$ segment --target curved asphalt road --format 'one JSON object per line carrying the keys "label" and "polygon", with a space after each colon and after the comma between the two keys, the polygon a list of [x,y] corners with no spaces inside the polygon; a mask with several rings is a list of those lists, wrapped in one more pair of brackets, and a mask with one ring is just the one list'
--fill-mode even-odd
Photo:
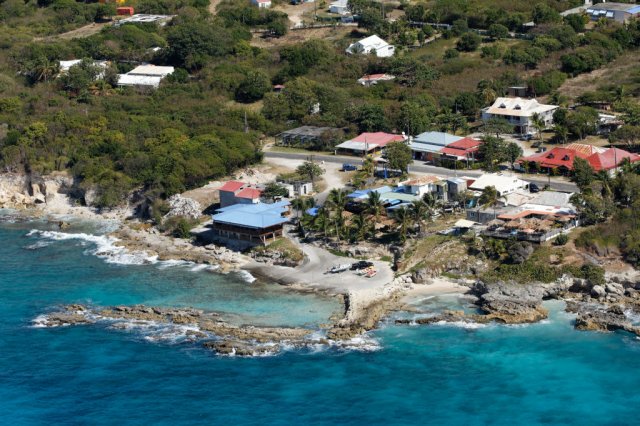
{"label": "curved asphalt road", "polygon": [[[351,163],[357,165],[361,163],[361,158],[350,156],[328,155],[319,155],[311,153],[307,154],[303,153],[291,153],[272,151],[264,151],[265,158],[276,158],[298,160],[305,160],[313,155],[314,160],[340,164],[347,163]],[[465,176],[479,176],[485,172],[478,170],[453,170],[446,168],[431,165],[427,165],[420,161],[414,160],[412,165],[409,166],[409,171],[414,173],[431,174],[448,177]],[[552,178],[549,183],[549,178],[534,178],[526,177],[525,180],[529,182],[535,183],[541,188],[548,184],[555,190],[565,192],[577,192],[578,188],[574,183],[556,178]]]}

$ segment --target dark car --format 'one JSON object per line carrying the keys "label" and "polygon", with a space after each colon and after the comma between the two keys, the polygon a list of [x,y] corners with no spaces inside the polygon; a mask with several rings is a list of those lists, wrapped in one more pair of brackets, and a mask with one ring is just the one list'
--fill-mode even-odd
{"label": "dark car", "polygon": [[367,261],[359,261],[352,264],[350,269],[353,270],[359,270],[364,269],[375,265],[371,262]]}
{"label": "dark car", "polygon": [[529,189],[531,193],[536,193],[540,192],[540,189],[538,185],[534,183],[532,183],[529,185]]}

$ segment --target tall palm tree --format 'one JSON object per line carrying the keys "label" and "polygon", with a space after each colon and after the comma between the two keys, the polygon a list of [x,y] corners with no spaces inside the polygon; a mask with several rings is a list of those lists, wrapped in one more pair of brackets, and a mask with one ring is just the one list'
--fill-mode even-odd
{"label": "tall palm tree", "polygon": [[364,214],[360,214],[355,216],[351,224],[350,233],[353,241],[362,241],[366,239],[371,233],[372,223],[368,221]]}
{"label": "tall palm tree", "polygon": [[334,218],[334,222],[336,234],[337,239],[340,240],[342,229],[344,223],[343,214],[347,201],[347,192],[336,188],[335,188],[330,191],[327,201],[327,203],[335,215]]}
{"label": "tall palm tree", "polygon": [[422,226],[431,216],[431,210],[424,201],[420,200],[416,200],[412,202],[410,207],[410,211],[413,218],[416,222],[418,226],[418,231],[420,235],[422,232]]}
{"label": "tall palm tree", "polygon": [[375,223],[377,223],[379,217],[382,212],[384,207],[381,198],[380,194],[376,191],[371,191],[369,195],[367,202],[367,212],[373,216]]}
{"label": "tall palm tree", "polygon": [[558,124],[554,125],[554,131],[557,137],[557,138],[561,140],[563,145],[567,142],[567,139],[569,134],[568,130],[566,126],[558,125],[556,125]]}
{"label": "tall palm tree", "polygon": [[497,216],[497,212],[496,208],[500,201],[505,199],[505,197],[500,195],[494,186],[489,186],[484,188],[480,197],[479,202],[483,207],[488,207],[493,208],[494,214],[494,220]]}
{"label": "tall palm tree", "polygon": [[398,229],[400,237],[401,242],[405,243],[407,236],[408,228],[411,221],[411,214],[407,208],[398,208],[394,213],[394,218],[398,225]]}
{"label": "tall palm tree", "polygon": [[541,142],[543,140],[542,136],[542,132],[545,128],[546,127],[545,122],[542,116],[538,113],[534,113],[531,118],[531,122],[533,126],[536,130],[538,134],[538,136]]}
{"label": "tall palm tree", "polygon": [[325,207],[320,208],[316,217],[314,221],[314,225],[316,229],[322,232],[323,237],[328,237],[331,225],[330,211]]}

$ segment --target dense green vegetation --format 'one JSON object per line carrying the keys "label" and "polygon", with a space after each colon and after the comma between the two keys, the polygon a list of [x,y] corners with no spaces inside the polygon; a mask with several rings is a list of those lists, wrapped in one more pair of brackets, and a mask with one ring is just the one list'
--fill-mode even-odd
{"label": "dense green vegetation", "polygon": [[[98,5],[56,0],[39,2],[7,0],[0,2],[0,123],[8,124],[6,135],[0,135],[0,166],[6,171],[43,174],[69,169],[85,188],[97,188],[97,205],[107,207],[120,203],[128,192],[137,188],[151,198],[164,197],[261,159],[259,137],[303,124],[342,128],[348,137],[362,131],[395,131],[416,134],[430,129],[464,133],[477,121],[478,111],[514,84],[527,84],[537,95],[552,94],[566,78],[604,65],[622,52],[639,47],[640,27],[636,21],[624,27],[616,24],[600,25],[582,34],[584,23],[573,18],[562,21],[557,12],[568,5],[563,1],[447,1],[415,2],[404,8],[407,19],[384,21],[377,3],[363,0],[351,3],[363,13],[360,27],[333,41],[312,39],[271,49],[259,48],[252,44],[250,28],[267,29],[270,36],[284,36],[287,26],[284,15],[276,11],[259,11],[244,0],[221,2],[218,16],[210,16],[206,0],[140,0],[134,4],[138,12],[176,14],[175,19],[164,27],[153,25],[106,25],[99,33],[69,40],[54,35],[103,18],[109,11]],[[178,67],[155,93],[115,88],[116,74],[126,72],[142,61]],[[399,54],[389,59],[344,55],[344,47],[374,31],[397,45]],[[78,58],[112,61],[106,70],[98,69],[87,60],[60,78],[58,61]],[[364,74],[381,72],[396,75],[395,81],[363,88],[355,81]],[[521,23],[532,19],[539,24],[525,39],[511,39],[510,31],[522,31]],[[408,19],[452,24],[450,31],[410,26]],[[489,162],[512,161],[515,151],[503,154],[503,146],[495,143]],[[626,130],[613,136],[628,144],[634,142],[637,134]],[[638,109],[628,96],[615,107],[631,112]],[[286,86],[279,94],[271,90],[273,83]],[[577,126],[567,137],[582,136]],[[430,44],[423,44],[434,35],[442,37]]]}

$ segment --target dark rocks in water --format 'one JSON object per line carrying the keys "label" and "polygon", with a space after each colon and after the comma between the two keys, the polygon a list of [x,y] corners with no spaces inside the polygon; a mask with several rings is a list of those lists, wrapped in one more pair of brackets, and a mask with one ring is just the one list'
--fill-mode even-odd
{"label": "dark rocks in water", "polygon": [[221,320],[219,314],[191,308],[172,308],[150,307],[144,305],[107,307],[100,310],[94,316],[92,311],[81,305],[70,305],[64,307],[61,311],[48,314],[44,320],[37,319],[37,325],[49,327],[92,324],[101,321],[116,321],[113,327],[118,328],[117,321],[142,321],[178,325],[194,325],[197,330],[189,330],[187,336],[191,341],[209,338],[212,334],[220,339],[202,344],[220,354],[232,354],[246,356],[276,353],[280,350],[280,342],[296,345],[304,345],[310,343],[306,339],[312,330],[298,328],[276,327],[262,327],[246,325],[240,326],[229,324]]}
{"label": "dark rocks in water", "polygon": [[219,341],[211,341],[203,343],[204,348],[213,350],[217,353],[223,355],[250,356],[255,356],[273,354],[277,353],[280,349],[279,345],[260,346],[246,342],[235,340],[223,340]]}
{"label": "dark rocks in water", "polygon": [[567,310],[576,313],[575,328],[579,330],[600,331],[612,331],[623,330],[634,334],[640,336],[640,327],[634,326],[626,316],[622,305],[611,305],[608,309],[603,306],[596,306],[572,302],[568,302],[567,306]]}

